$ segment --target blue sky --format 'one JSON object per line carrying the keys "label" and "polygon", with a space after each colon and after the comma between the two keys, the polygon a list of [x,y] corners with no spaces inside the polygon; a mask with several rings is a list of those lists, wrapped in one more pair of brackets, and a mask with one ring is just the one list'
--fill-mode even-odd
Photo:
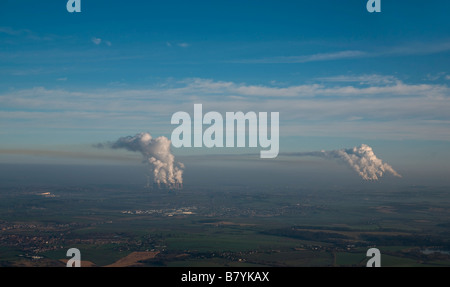
{"label": "blue sky", "polygon": [[0,137],[1,159],[11,155],[10,150],[47,149],[72,151],[89,145],[144,131],[152,134],[169,136],[174,127],[170,125],[170,116],[179,110],[193,113],[193,103],[202,103],[205,111],[280,111],[280,151],[306,151],[350,147],[365,143],[370,145],[392,164],[405,165],[424,160],[439,169],[448,168],[450,132],[450,23],[448,19],[449,1],[382,1],[382,12],[370,14],[366,10],[366,0],[332,1],[94,1],[82,0],[82,13],[66,12],[66,0],[54,1],[0,1]]}

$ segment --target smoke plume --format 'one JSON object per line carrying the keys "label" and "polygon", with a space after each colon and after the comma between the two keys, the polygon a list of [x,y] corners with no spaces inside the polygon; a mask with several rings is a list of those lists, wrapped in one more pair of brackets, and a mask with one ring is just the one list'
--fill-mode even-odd
{"label": "smoke plume", "polygon": [[389,164],[383,163],[381,159],[377,158],[370,146],[363,144],[359,147],[355,147],[348,149],[344,149],[329,151],[312,152],[294,153],[298,156],[314,156],[329,159],[336,159],[345,163],[349,166],[361,177],[365,180],[372,181],[377,181],[386,174],[391,174],[396,177],[401,177]]}
{"label": "smoke plume", "polygon": [[[149,133],[143,132],[133,136],[121,137],[115,142],[106,144],[108,147],[115,149],[124,149],[135,152],[140,152],[143,156],[144,163],[148,164],[150,174],[153,178],[154,183],[161,187],[172,189],[182,189],[183,177],[184,164],[175,161],[175,157],[170,150],[171,142],[168,138],[161,136],[154,139],[152,137]],[[96,147],[103,147],[105,144],[100,144]]]}

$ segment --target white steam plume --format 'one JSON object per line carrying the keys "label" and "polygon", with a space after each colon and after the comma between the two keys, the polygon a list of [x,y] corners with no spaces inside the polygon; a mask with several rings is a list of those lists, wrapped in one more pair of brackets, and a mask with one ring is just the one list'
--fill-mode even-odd
{"label": "white steam plume", "polygon": [[294,155],[301,156],[315,156],[330,159],[337,159],[343,161],[353,169],[360,176],[365,180],[372,181],[377,181],[385,174],[389,173],[396,177],[403,177],[395,171],[389,164],[383,163],[381,159],[377,158],[370,146],[363,144],[359,147],[355,147],[348,149],[344,149],[329,151],[294,153]]}
{"label": "white steam plume", "polygon": [[[140,152],[144,158],[144,162],[148,164],[155,183],[160,187],[165,187],[171,189],[181,189],[183,182],[183,175],[184,165],[181,163],[175,162],[175,158],[170,150],[171,142],[168,138],[161,136],[154,139],[152,137],[149,133],[143,132],[133,136],[121,137],[115,142],[106,144],[106,146],[115,149],[124,149],[135,152]],[[105,146],[103,143],[96,146],[101,147]]]}

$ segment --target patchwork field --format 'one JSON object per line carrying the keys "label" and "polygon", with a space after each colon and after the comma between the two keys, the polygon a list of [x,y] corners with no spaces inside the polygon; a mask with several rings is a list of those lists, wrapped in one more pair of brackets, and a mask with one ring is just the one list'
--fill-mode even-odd
{"label": "patchwork field", "polygon": [[365,266],[368,259],[365,253],[371,247],[377,247],[382,253],[382,266],[450,266],[450,206],[448,189],[406,188],[391,190],[310,190],[291,187],[279,188],[276,192],[262,188],[224,187],[187,187],[181,192],[150,190],[134,186],[95,186],[78,187],[44,186],[31,186],[19,188],[3,187],[0,194],[0,265],[5,266],[65,266],[67,249],[74,247],[80,249],[83,266],[285,266]]}

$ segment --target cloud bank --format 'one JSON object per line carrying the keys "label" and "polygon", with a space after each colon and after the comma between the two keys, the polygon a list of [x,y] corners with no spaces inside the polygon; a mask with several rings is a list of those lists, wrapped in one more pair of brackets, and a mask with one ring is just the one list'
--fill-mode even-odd
{"label": "cloud bank", "polygon": [[[29,126],[25,122],[31,123],[35,131],[41,133],[53,133],[55,129],[74,130],[83,129],[83,133],[98,134],[97,130],[114,131],[122,130],[125,134],[131,128],[144,130],[148,128],[155,133],[163,133],[170,129],[170,117],[174,112],[182,110],[190,111],[194,103],[202,103],[206,109],[223,113],[229,111],[273,111],[280,112],[281,133],[296,136],[359,136],[365,139],[387,139],[450,140],[449,124],[450,120],[450,86],[446,83],[406,83],[394,76],[384,75],[339,75],[332,77],[315,79],[312,83],[293,85],[279,83],[271,84],[250,84],[199,78],[185,79],[181,81],[168,79],[158,85],[153,85],[147,88],[131,89],[126,86],[82,91],[40,87],[0,91],[0,121],[5,134],[12,135],[19,132],[24,133]],[[90,124],[93,120],[98,121],[96,125]]]}

